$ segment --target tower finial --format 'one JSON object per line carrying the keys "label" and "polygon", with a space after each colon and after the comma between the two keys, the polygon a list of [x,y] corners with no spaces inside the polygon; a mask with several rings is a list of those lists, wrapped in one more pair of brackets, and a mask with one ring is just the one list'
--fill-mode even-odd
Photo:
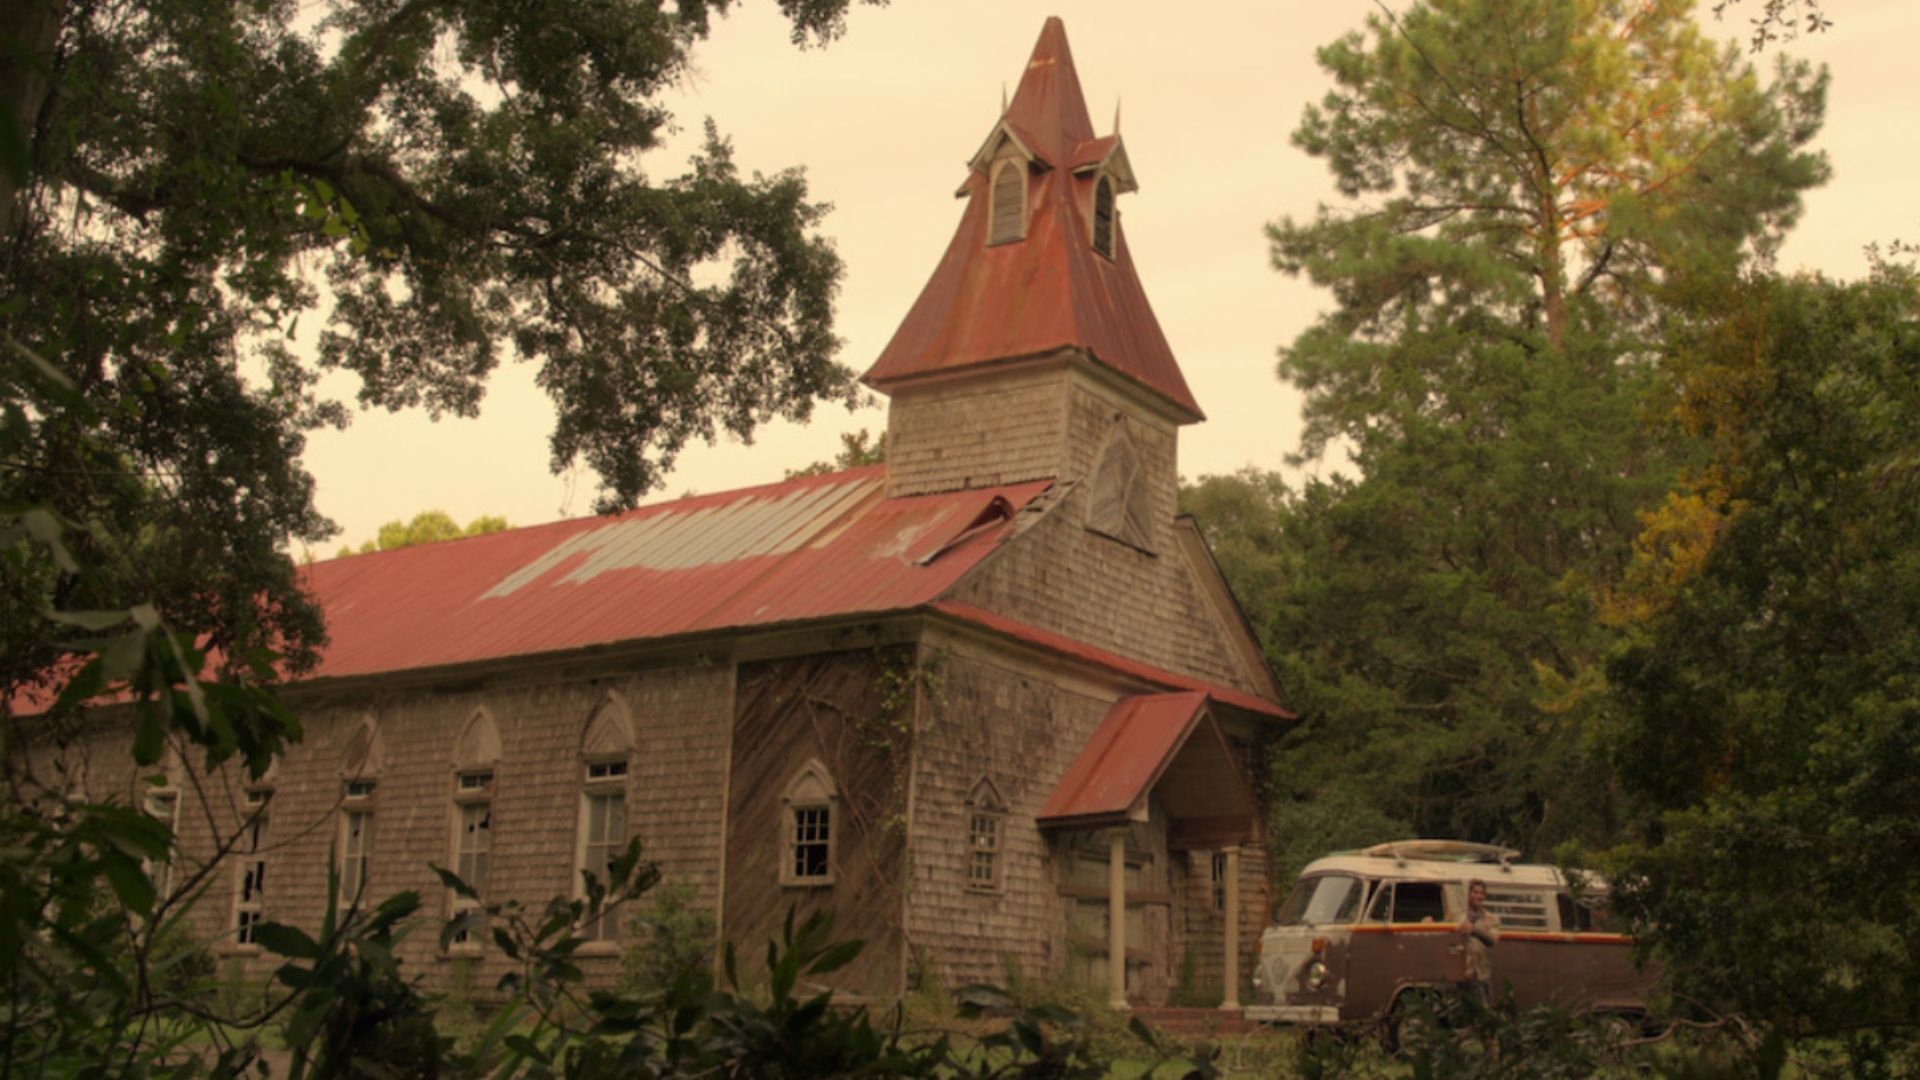
{"label": "tower finial", "polygon": [[1000,109],[1000,113],[1003,117],[1008,109],[1008,98],[1007,85],[1003,79]]}
{"label": "tower finial", "polygon": [[1113,134],[1118,135],[1120,131],[1121,117],[1121,99],[1116,95],[1116,104],[1112,130]]}

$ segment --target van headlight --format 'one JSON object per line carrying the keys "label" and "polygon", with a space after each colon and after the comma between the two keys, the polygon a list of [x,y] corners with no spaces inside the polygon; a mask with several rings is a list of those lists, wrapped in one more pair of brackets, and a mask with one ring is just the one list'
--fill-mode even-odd
{"label": "van headlight", "polygon": [[1326,984],[1329,973],[1327,967],[1316,957],[1307,966],[1302,976],[1302,983],[1305,988],[1311,991],[1318,991]]}

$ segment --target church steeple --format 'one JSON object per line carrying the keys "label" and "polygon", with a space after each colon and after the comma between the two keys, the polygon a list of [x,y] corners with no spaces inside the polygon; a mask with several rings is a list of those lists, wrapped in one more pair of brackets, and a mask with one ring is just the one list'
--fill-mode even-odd
{"label": "church steeple", "polygon": [[918,383],[1050,358],[1068,360],[1112,376],[1129,392],[1144,392],[1151,408],[1176,425],[1203,418],[1139,284],[1114,199],[1137,188],[1135,178],[1118,133],[1096,137],[1060,19],[1047,19],[1015,93],[969,165],[969,174],[958,194],[968,201],[952,243],[918,299],[863,381],[893,396]]}

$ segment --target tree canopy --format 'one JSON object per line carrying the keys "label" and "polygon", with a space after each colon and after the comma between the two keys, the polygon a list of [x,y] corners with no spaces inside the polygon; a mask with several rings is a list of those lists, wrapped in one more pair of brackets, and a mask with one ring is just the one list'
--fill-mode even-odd
{"label": "tree canopy", "polygon": [[[654,487],[688,439],[747,433],[770,416],[805,418],[816,399],[850,400],[852,374],[836,362],[831,308],[841,269],[799,171],[743,177],[714,129],[682,175],[656,175],[646,166],[674,120],[660,104],[729,0],[503,3],[493,0],[237,4],[179,0],[24,0],[7,6],[0,27],[19,47],[0,52],[7,183],[0,191],[0,328],[8,340],[67,376],[107,429],[94,441],[58,402],[23,410],[27,427],[0,472],[0,498],[111,524],[123,549],[80,589],[133,588],[111,565],[143,566],[138,592],[167,597],[177,627],[223,642],[270,641],[298,656],[320,638],[318,617],[298,591],[283,546],[329,535],[300,456],[308,430],[346,423],[347,410],[315,393],[322,372],[353,372],[363,406],[470,415],[503,358],[533,364],[559,412],[549,446],[556,470],[582,460],[600,473],[602,510],[628,506]],[[799,41],[831,38],[851,0],[781,0]],[[312,358],[290,344],[302,317],[329,311]],[[42,669],[50,655],[23,640],[8,650],[13,675]]]}
{"label": "tree canopy", "polygon": [[1280,749],[1281,829],[1307,824],[1333,775],[1378,821],[1419,832],[1510,842],[1538,853],[1569,836],[1604,836],[1613,820],[1608,786],[1581,751],[1610,631],[1592,618],[1594,588],[1628,563],[1639,515],[1665,493],[1686,452],[1644,423],[1676,280],[1727,272],[1766,254],[1797,215],[1799,194],[1827,175],[1823,157],[1805,148],[1822,119],[1825,75],[1783,59],[1770,83],[1699,31],[1686,4],[1431,1],[1379,16],[1318,53],[1337,87],[1304,115],[1294,141],[1327,163],[1343,201],[1270,227],[1276,266],[1329,289],[1332,309],[1281,352],[1280,373],[1306,394],[1303,458],[1348,456],[1357,475],[1339,469],[1289,497],[1275,525],[1294,567],[1261,620],[1293,704],[1311,717]]}
{"label": "tree canopy", "polygon": [[1752,281],[1710,297],[1717,317],[1677,334],[1672,356],[1679,426],[1708,450],[1650,521],[1615,615],[1624,635],[1607,668],[1619,705],[1601,740],[1627,798],[1631,841],[1612,856],[1624,903],[1660,949],[1679,988],[1695,1000],[1732,1004],[1794,1035],[1911,1029],[1920,1004],[1920,902],[1911,869],[1920,849],[1920,525],[1920,289],[1910,272],[1884,270],[1869,281],[1845,286],[1814,278]]}
{"label": "tree canopy", "polygon": [[405,547],[503,531],[512,527],[502,515],[483,515],[474,519],[464,528],[443,510],[434,509],[417,513],[409,522],[396,519],[381,525],[375,538],[364,542],[357,548],[343,546],[337,554],[341,557],[396,549]]}

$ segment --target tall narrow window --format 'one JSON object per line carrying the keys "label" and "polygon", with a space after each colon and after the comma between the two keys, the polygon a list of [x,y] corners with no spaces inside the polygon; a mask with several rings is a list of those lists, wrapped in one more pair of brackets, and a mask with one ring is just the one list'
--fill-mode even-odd
{"label": "tall narrow window", "polygon": [[[486,897],[491,858],[493,771],[462,771],[456,778],[454,857],[455,873],[482,898]],[[467,944],[471,938],[482,901],[456,894],[451,901],[451,913],[455,916],[466,916],[467,921],[454,937],[453,944]]]}
{"label": "tall narrow window", "polygon": [[252,788],[245,791],[242,830],[236,849],[238,860],[233,909],[233,925],[236,944],[250,946],[254,944],[254,929],[263,919],[268,862],[267,847],[272,789]]}
{"label": "tall narrow window", "polygon": [[1093,246],[1096,252],[1109,258],[1113,257],[1114,211],[1114,190],[1111,180],[1105,176],[1101,176],[1095,185],[1093,225]]}
{"label": "tall narrow window", "polygon": [[975,785],[966,802],[967,820],[967,859],[966,876],[967,888],[976,891],[997,891],[1001,884],[1001,858],[1004,839],[1005,806],[991,780],[983,776]]}
{"label": "tall narrow window", "polygon": [[384,763],[383,742],[374,716],[366,715],[349,733],[343,748],[341,763],[342,795],[340,806],[340,829],[336,843],[339,861],[340,898],[344,904],[355,904],[366,889],[372,862],[375,816],[374,785]]}
{"label": "tall narrow window", "polygon": [[785,795],[786,823],[783,850],[782,884],[794,886],[824,886],[833,884],[834,850],[837,824],[835,810],[837,792],[823,765],[814,760],[806,765],[789,785]]}
{"label": "tall narrow window", "polygon": [[[629,763],[622,761],[588,763],[583,792],[581,869],[603,884],[608,880],[610,868],[627,846],[625,791]],[[617,912],[603,911],[602,915],[584,928],[583,936],[591,940],[613,940],[619,938]]]}
{"label": "tall narrow window", "polygon": [[375,782],[369,780],[347,781],[344,789],[341,820],[340,865],[341,899],[349,903],[357,902],[366,886],[373,848]]}
{"label": "tall narrow window", "polygon": [[166,827],[169,833],[168,850],[164,856],[146,861],[146,870],[158,898],[164,899],[170,894],[173,878],[173,861],[178,848],[175,838],[178,829],[180,798],[179,790],[170,781],[166,786],[148,789],[144,799],[144,809],[148,816]]}
{"label": "tall narrow window", "polygon": [[992,174],[989,246],[1023,240],[1026,229],[1025,163],[1018,159],[1002,159],[994,165]]}
{"label": "tall narrow window", "polygon": [[457,876],[474,891],[474,898],[448,890],[448,918],[458,920],[458,928],[448,944],[456,948],[472,946],[484,928],[482,908],[489,891],[494,818],[495,768],[501,757],[499,734],[490,711],[483,707],[475,710],[456,740],[453,753],[453,780],[449,863]]}
{"label": "tall narrow window", "polygon": [[[634,745],[630,715],[621,696],[610,692],[587,720],[581,743],[582,776],[581,803],[578,834],[576,887],[584,893],[587,874],[602,884],[608,881],[613,862],[628,848],[626,796],[630,761]],[[585,938],[595,941],[614,941],[620,937],[621,912],[604,910],[580,929]]]}
{"label": "tall narrow window", "polygon": [[1227,856],[1226,851],[1213,851],[1210,858],[1211,904],[1215,912],[1226,912]]}

